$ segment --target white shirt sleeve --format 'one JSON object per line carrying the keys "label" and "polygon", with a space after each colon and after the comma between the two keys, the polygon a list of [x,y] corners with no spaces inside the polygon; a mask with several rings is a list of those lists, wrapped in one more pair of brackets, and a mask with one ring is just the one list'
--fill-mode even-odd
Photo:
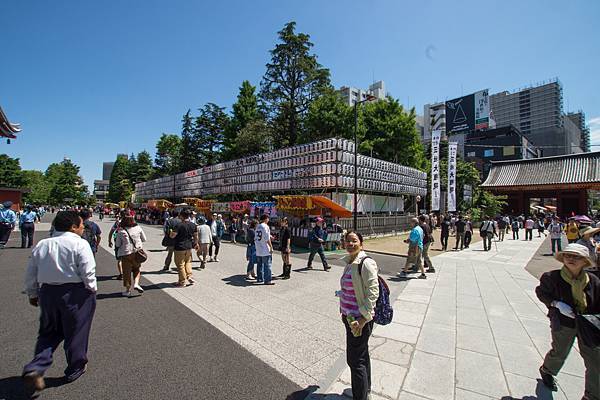
{"label": "white shirt sleeve", "polygon": [[77,265],[77,270],[78,274],[85,286],[85,287],[94,292],[98,291],[97,290],[97,283],[95,270],[96,266],[95,259],[90,247],[87,242],[83,242],[79,247]]}
{"label": "white shirt sleeve", "polygon": [[37,278],[38,267],[38,263],[37,256],[35,248],[30,259],[28,265],[26,272],[25,281],[25,290],[27,294],[30,298],[37,298],[38,296],[39,286]]}
{"label": "white shirt sleeve", "polygon": [[147,240],[147,238],[143,229],[140,226],[140,237],[142,242],[146,242]]}

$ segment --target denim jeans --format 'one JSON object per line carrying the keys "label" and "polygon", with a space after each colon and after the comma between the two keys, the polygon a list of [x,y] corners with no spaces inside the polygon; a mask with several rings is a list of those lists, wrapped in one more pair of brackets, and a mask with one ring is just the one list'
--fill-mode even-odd
{"label": "denim jeans", "polygon": [[257,268],[257,281],[267,283],[271,282],[272,278],[272,254],[267,256],[256,256]]}
{"label": "denim jeans", "polygon": [[247,274],[248,274],[254,271],[254,266],[256,263],[256,249],[254,245],[250,246],[247,246],[246,256],[247,256],[248,261],[247,270]]}
{"label": "denim jeans", "polygon": [[557,247],[557,251],[561,251],[561,239],[551,239],[552,247],[552,253],[555,254]]}

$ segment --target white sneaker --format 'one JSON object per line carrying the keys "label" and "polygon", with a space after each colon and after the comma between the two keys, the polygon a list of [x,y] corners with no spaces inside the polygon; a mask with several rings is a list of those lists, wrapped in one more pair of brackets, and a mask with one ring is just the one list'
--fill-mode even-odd
{"label": "white sneaker", "polygon": [[134,285],[134,289],[139,293],[140,293],[140,294],[144,292],[144,289],[138,284],[136,285]]}
{"label": "white sneaker", "polygon": [[131,292],[129,291],[123,291],[122,294],[123,297],[131,297]]}
{"label": "white sneaker", "polygon": [[214,259],[214,262],[219,262],[219,261],[216,256]]}
{"label": "white sneaker", "polygon": [[194,279],[190,277],[189,279],[188,277],[188,284],[191,285],[195,284],[195,280]]}

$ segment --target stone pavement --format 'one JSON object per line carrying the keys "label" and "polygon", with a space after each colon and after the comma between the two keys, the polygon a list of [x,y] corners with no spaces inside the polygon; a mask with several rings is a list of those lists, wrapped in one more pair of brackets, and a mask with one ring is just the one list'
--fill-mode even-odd
{"label": "stone pavement", "polygon": [[[245,259],[245,245],[222,244],[218,263],[208,263],[206,269],[201,270],[195,254],[193,266],[196,284],[185,288],[173,288],[170,284],[178,279],[176,271],[160,272],[166,253],[161,245],[162,231],[158,226],[142,225],[148,239],[144,247],[149,254],[149,260],[143,264],[143,278],[168,294],[282,374],[303,388],[319,386],[328,387],[336,375],[329,377],[330,371],[339,371],[345,357],[345,332],[339,314],[339,303],[334,294],[339,288],[339,279],[342,273],[342,267],[333,263],[331,272],[323,272],[318,256],[313,270],[305,270],[306,260],[292,256],[292,279],[284,281],[278,280],[274,286],[259,285],[244,280],[247,263]],[[103,232],[102,248],[108,249],[107,235],[113,222],[112,218],[99,223]],[[282,273],[281,255],[277,251],[273,256],[273,275]],[[405,283],[396,281],[392,286],[392,290],[399,292]],[[395,271],[399,271],[401,259],[390,257],[397,266]],[[223,356],[236,357],[232,354]]]}
{"label": "stone pavement", "polygon": [[[558,377],[560,392],[551,394],[538,379],[538,369],[550,345],[550,329],[545,306],[537,300],[534,290],[539,281],[523,269],[544,239],[535,238],[530,242],[507,240],[497,243],[490,252],[483,252],[481,242],[462,252],[449,252],[435,257],[433,261],[439,272],[425,280],[411,279],[394,304],[394,322],[386,326],[377,326],[370,342],[373,380],[372,385],[373,399],[425,400],[546,399],[580,399],[583,394],[584,365],[577,351],[573,350]],[[350,377],[347,366],[328,390],[312,398],[337,399],[344,388],[349,387]]]}

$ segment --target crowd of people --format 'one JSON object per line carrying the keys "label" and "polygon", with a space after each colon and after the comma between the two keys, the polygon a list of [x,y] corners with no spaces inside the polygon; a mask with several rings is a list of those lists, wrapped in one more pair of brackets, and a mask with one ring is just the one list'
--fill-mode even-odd
{"label": "crowd of people", "polygon": [[[91,210],[85,209],[59,212],[54,219],[51,237],[42,240],[33,248],[26,275],[26,290],[31,304],[41,308],[40,328],[33,360],[24,367],[23,376],[27,385],[35,390],[42,390],[45,386],[43,375],[52,362],[52,354],[64,339],[67,358],[66,380],[71,383],[87,371],[87,346],[96,303],[95,256],[102,238],[100,227],[91,220]],[[592,224],[578,224],[574,219],[563,225],[557,218],[551,218],[550,223],[536,223],[535,218],[510,218],[502,216],[492,219],[484,219],[477,227],[489,252],[493,236],[503,242],[505,233],[512,229],[514,240],[518,239],[518,230],[525,229],[525,240],[530,240],[536,227],[540,237],[547,229],[554,243],[553,234],[567,237],[569,244],[563,251],[559,244],[554,245],[557,260],[563,264],[561,269],[544,274],[536,291],[539,298],[548,307],[552,334],[552,346],[540,368],[541,380],[552,390],[558,390],[555,379],[576,337],[586,366],[585,399],[598,399],[600,355],[600,342],[593,326],[585,328],[581,319],[600,315],[600,278],[589,270],[598,263],[600,225],[596,221]],[[344,393],[350,397],[363,400],[369,398],[371,389],[371,368],[369,356],[369,342],[381,294],[377,263],[363,249],[364,240],[359,232],[349,231],[344,234],[345,248],[348,254],[343,260],[345,267],[340,277],[339,310],[346,333],[346,357],[351,373],[351,386]],[[205,268],[208,262],[218,262],[220,240],[226,228],[219,213],[205,217],[193,214],[188,208],[169,214],[165,221],[163,244],[168,250],[163,269],[169,271],[173,258],[179,275],[174,287],[186,287],[195,283],[191,266],[194,253],[200,261],[200,268]],[[456,251],[469,247],[475,226],[467,216],[434,217],[423,215],[412,220],[412,228],[408,239],[409,255],[402,273],[405,277],[411,264],[417,268],[421,279],[436,271],[428,252],[434,241],[432,231],[440,228],[443,250],[447,250],[449,235],[454,233]],[[134,212],[127,209],[120,212],[109,233],[108,244],[115,249],[119,279],[123,280],[123,296],[130,297],[132,290],[144,293],[140,283],[141,265],[148,258],[143,248],[146,237],[143,228],[136,223]],[[272,258],[274,248],[268,215],[264,214],[257,219],[245,216],[242,232],[246,247],[246,279],[267,285],[273,285]],[[317,218],[309,235],[310,256],[306,268],[311,269],[315,255],[319,254],[325,271],[331,270],[322,246],[325,236],[322,218]],[[282,260],[282,279],[289,279],[291,268],[291,237],[286,217],[280,220],[279,246]]]}

